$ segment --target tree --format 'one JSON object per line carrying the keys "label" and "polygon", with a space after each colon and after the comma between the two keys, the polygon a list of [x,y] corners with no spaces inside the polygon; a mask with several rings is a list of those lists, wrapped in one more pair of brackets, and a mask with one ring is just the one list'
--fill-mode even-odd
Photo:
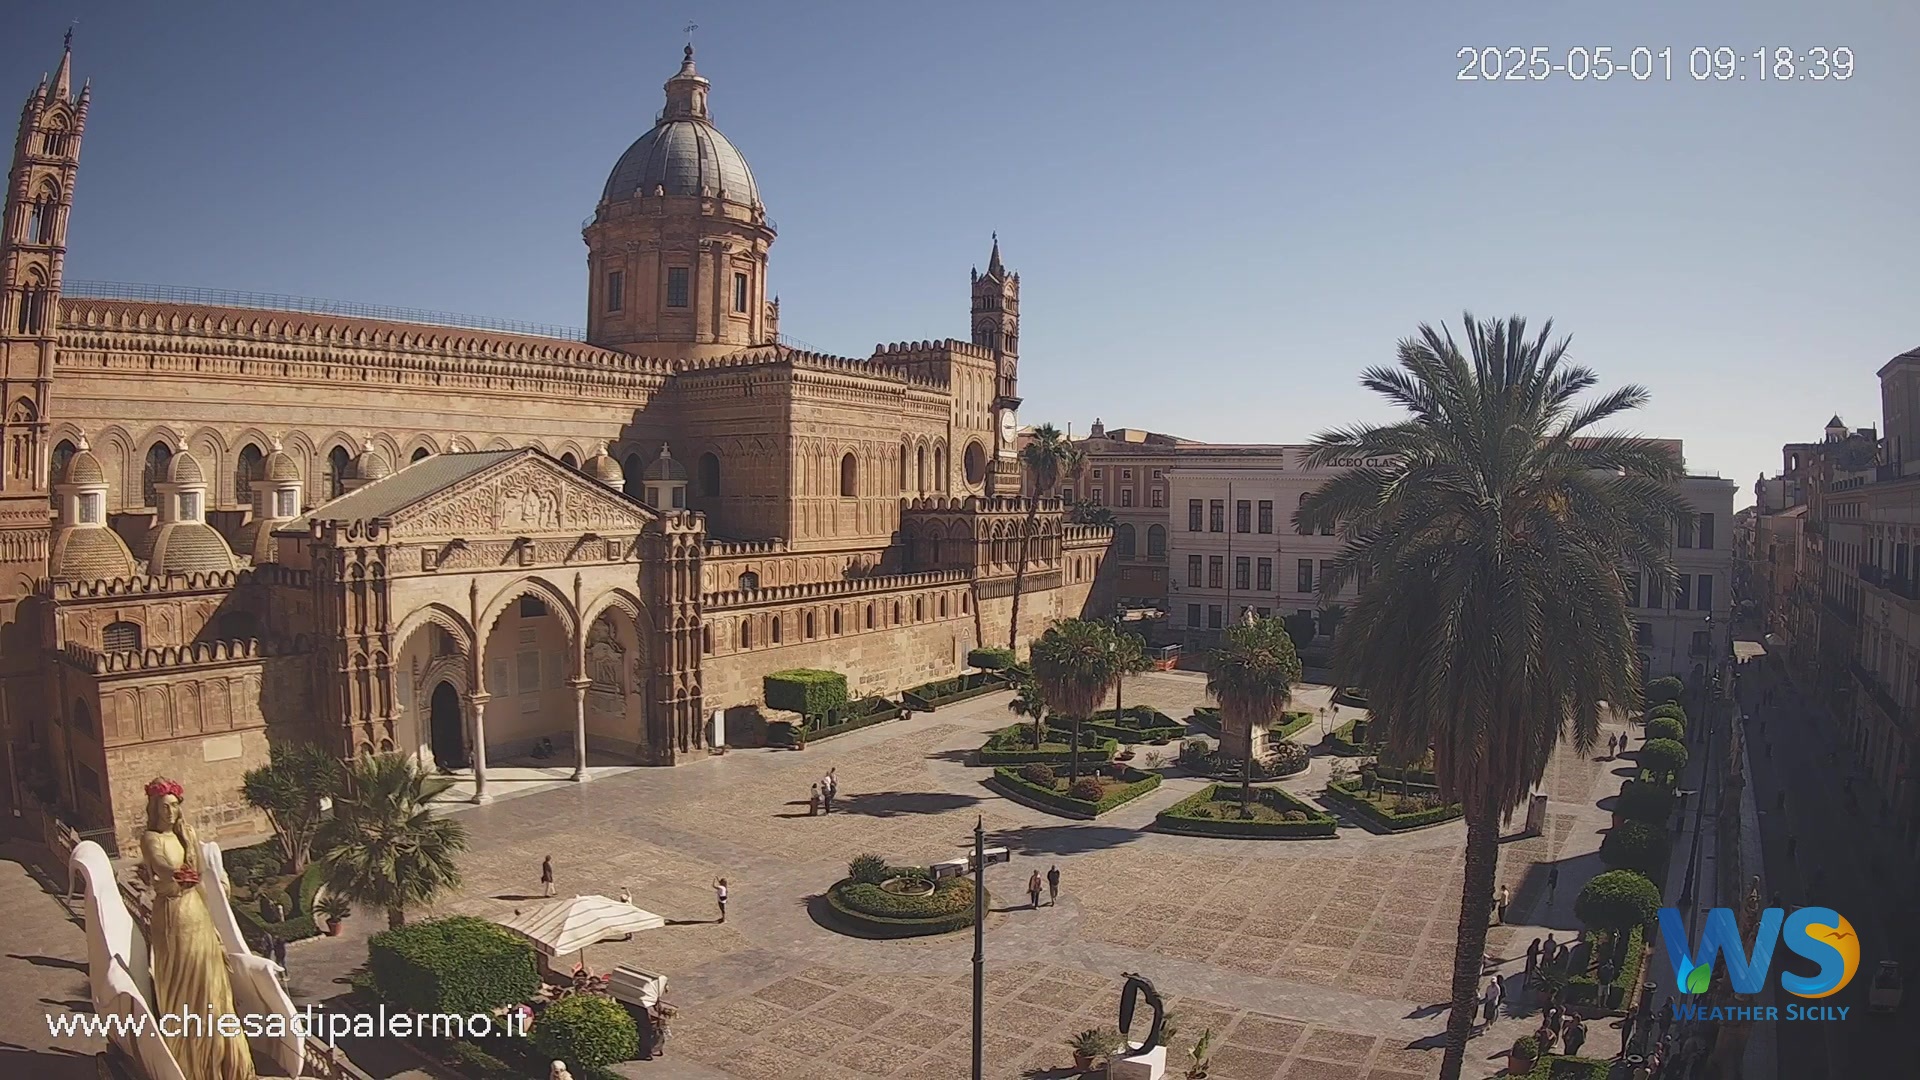
{"label": "tree", "polygon": [[1046,702],[1030,670],[1014,669],[1016,673],[1012,684],[1016,695],[1008,702],[1007,709],[1018,717],[1032,720],[1033,746],[1037,752],[1044,742],[1045,730]]}
{"label": "tree", "polygon": [[1145,640],[1138,635],[1116,628],[1115,633],[1117,646],[1116,667],[1116,677],[1114,683],[1116,722],[1124,718],[1124,680],[1126,676],[1144,673],[1152,669],[1152,661],[1148,655]]}
{"label": "tree", "polygon": [[1284,617],[1282,621],[1283,627],[1295,645],[1296,651],[1306,648],[1316,637],[1315,617],[1312,612],[1301,611]]}
{"label": "tree", "polygon": [[1329,638],[1334,637],[1340,624],[1346,613],[1345,605],[1334,604],[1326,607],[1319,613],[1318,628],[1319,633]]}
{"label": "tree", "polygon": [[1072,732],[1069,784],[1078,779],[1081,724],[1102,703],[1110,687],[1118,680],[1119,641],[1109,626],[1099,621],[1068,619],[1055,624],[1033,643],[1030,654],[1032,672],[1043,697],[1054,714],[1069,718]]}
{"label": "tree", "polygon": [[1077,473],[1083,459],[1082,452],[1055,426],[1049,423],[1036,427],[1029,443],[1020,450],[1019,458],[1035,496],[1028,501],[1012,593],[1008,648],[1017,651],[1020,604],[1041,498],[1050,494],[1063,476]]}
{"label": "tree", "polygon": [[1628,931],[1634,926],[1652,925],[1662,901],[1661,891],[1645,876],[1635,870],[1608,870],[1590,879],[1575,898],[1575,915],[1589,928],[1614,934]]}
{"label": "tree", "polygon": [[1302,676],[1302,666],[1292,637],[1281,619],[1267,618],[1232,626],[1225,631],[1223,647],[1216,650],[1209,666],[1207,691],[1220,705],[1223,732],[1246,736],[1241,749],[1243,776],[1241,796],[1242,817],[1250,817],[1252,763],[1254,755],[1255,732],[1266,729],[1282,716],[1294,686]]}
{"label": "tree", "polygon": [[1308,494],[1293,519],[1302,532],[1340,523],[1344,542],[1321,586],[1327,599],[1364,574],[1369,584],[1350,605],[1332,655],[1341,684],[1366,686],[1373,722],[1396,760],[1415,760],[1432,746],[1440,796],[1463,805],[1467,837],[1443,1078],[1458,1080],[1470,1031],[1493,894],[1500,819],[1522,803],[1561,739],[1590,754],[1605,706],[1636,710],[1642,688],[1620,569],[1638,565],[1664,590],[1672,584],[1666,538],[1685,510],[1675,490],[1681,463],[1664,445],[1595,428],[1648,400],[1647,391],[1632,385],[1586,400],[1596,375],[1566,358],[1566,341],[1549,342],[1551,324],[1529,338],[1524,320],[1478,322],[1466,317],[1463,343],[1427,325],[1399,345],[1396,366],[1368,368],[1361,383],[1408,412],[1397,422],[1335,430],[1316,436],[1308,465],[1328,466],[1338,459],[1376,459],[1378,463],[1349,469]]}
{"label": "tree", "polygon": [[245,772],[241,790],[246,803],[266,814],[282,855],[286,872],[297,874],[305,871],[313,838],[322,821],[324,801],[332,795],[341,771],[340,758],[314,743],[299,742],[273,745],[269,764]]}
{"label": "tree", "polygon": [[386,909],[390,927],[404,926],[406,908],[427,904],[444,891],[458,887],[462,878],[454,858],[468,849],[468,837],[464,825],[454,820],[435,816],[427,804],[430,775],[402,753],[388,753],[354,759],[345,767],[334,796],[333,815],[315,837],[315,851],[324,868],[328,892],[366,906]]}

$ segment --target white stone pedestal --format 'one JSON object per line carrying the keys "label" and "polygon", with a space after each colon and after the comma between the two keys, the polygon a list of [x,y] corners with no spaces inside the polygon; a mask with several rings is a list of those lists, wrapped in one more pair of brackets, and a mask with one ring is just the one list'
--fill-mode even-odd
{"label": "white stone pedestal", "polygon": [[1162,1080],[1166,1070],[1166,1047],[1157,1045],[1151,1049],[1125,1057],[1115,1056],[1110,1059],[1107,1074],[1109,1080]]}

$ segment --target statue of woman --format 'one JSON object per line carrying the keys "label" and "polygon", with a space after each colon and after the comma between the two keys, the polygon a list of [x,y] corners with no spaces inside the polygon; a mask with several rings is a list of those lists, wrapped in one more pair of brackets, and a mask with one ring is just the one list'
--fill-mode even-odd
{"label": "statue of woman", "polygon": [[164,1040],[187,1080],[255,1080],[256,1074],[246,1036],[238,1031],[228,1037],[218,1030],[219,1019],[236,1012],[223,947],[206,905],[200,883],[198,841],[180,811],[182,788],[177,781],[159,778],[147,784],[147,826],[142,836],[142,869],[154,893],[148,936],[152,952],[153,1007],[156,1014],[195,1014],[203,1018],[197,1031],[189,1022],[177,1029],[181,1034]]}

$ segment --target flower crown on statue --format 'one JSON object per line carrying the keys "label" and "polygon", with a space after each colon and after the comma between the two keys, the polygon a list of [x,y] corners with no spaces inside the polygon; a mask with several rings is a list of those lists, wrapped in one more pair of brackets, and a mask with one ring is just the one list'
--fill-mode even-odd
{"label": "flower crown on statue", "polygon": [[184,795],[182,786],[178,781],[164,778],[156,778],[148,783],[145,788],[145,793],[149,799],[170,795],[176,798],[180,798]]}

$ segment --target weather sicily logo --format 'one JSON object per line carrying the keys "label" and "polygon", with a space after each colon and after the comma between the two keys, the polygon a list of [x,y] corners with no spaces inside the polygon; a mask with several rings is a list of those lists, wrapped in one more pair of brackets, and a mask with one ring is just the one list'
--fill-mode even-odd
{"label": "weather sicily logo", "polygon": [[[1838,913],[1825,907],[1802,907],[1789,914],[1779,907],[1762,911],[1751,953],[1746,950],[1732,909],[1714,908],[1708,912],[1701,940],[1695,949],[1677,908],[1661,908],[1658,926],[1680,990],[1690,998],[1709,991],[1716,958],[1723,964],[1732,990],[1739,995],[1755,995],[1764,989],[1777,945],[1818,966],[1814,976],[1784,970],[1778,978],[1781,989],[1796,997],[1813,1000],[1829,997],[1847,986],[1858,970],[1860,958],[1859,940],[1850,923]],[[1674,1005],[1676,1019],[1845,1020],[1849,1007],[1789,1004],[1783,1009],[1773,1006],[1703,1006],[1690,1001]]]}

